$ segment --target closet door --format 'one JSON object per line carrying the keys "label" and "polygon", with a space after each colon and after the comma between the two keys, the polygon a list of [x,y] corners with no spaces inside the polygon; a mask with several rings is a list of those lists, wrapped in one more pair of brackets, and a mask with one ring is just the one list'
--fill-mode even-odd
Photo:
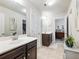
{"label": "closet door", "polygon": [[5,17],[3,13],[0,13],[0,36],[3,34],[5,29],[3,28],[5,28],[5,24],[4,17]]}

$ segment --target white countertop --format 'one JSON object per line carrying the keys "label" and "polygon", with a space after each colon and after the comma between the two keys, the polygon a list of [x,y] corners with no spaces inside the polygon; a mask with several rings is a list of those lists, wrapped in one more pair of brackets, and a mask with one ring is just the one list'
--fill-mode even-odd
{"label": "white countertop", "polygon": [[[21,37],[19,38],[17,39],[19,40],[0,40],[0,55],[13,49],[23,45],[35,40],[37,40],[37,38],[29,37]],[[5,36],[4,38],[6,39]]]}
{"label": "white countertop", "polygon": [[77,47],[70,48],[68,47],[64,44],[64,49],[68,51],[76,52],[79,53],[79,48]]}
{"label": "white countertop", "polygon": [[41,32],[44,34],[51,34],[53,32]]}

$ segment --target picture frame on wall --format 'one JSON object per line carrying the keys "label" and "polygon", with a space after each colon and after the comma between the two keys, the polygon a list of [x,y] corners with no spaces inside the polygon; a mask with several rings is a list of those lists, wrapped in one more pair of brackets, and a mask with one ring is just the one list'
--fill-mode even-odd
{"label": "picture frame on wall", "polygon": [[10,17],[9,22],[9,27],[10,31],[16,31],[17,25],[16,26],[16,21],[14,17]]}

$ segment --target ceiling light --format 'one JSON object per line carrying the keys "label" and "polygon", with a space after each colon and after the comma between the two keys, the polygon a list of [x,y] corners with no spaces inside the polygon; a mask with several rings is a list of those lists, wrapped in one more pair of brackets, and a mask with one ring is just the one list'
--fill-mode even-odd
{"label": "ceiling light", "polygon": [[22,0],[11,0],[17,3],[21,3],[20,4],[24,1]]}
{"label": "ceiling light", "polygon": [[26,9],[22,9],[22,12],[26,13]]}
{"label": "ceiling light", "polygon": [[56,2],[56,0],[47,0],[46,3],[48,6],[51,6],[55,4]]}

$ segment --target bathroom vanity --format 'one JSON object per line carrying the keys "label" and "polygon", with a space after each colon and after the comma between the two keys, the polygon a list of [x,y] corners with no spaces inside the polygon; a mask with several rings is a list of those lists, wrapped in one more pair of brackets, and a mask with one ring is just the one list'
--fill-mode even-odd
{"label": "bathroom vanity", "polygon": [[64,49],[65,59],[79,59],[79,48],[75,47],[76,48],[70,48],[65,45],[64,44]]}
{"label": "bathroom vanity", "polygon": [[45,46],[49,46],[52,42],[52,33],[43,33],[42,36],[42,45]]}
{"label": "bathroom vanity", "polygon": [[[30,38],[30,37],[25,40],[25,39],[21,41],[21,40],[20,41],[17,40],[14,42],[9,43],[9,45],[7,44],[6,46],[4,44],[3,47],[1,48],[1,46],[0,46],[0,59],[37,59],[37,40],[36,39]],[[27,40],[28,39],[28,40]],[[16,44],[17,44],[17,45]],[[3,49],[3,50],[2,50]]]}
{"label": "bathroom vanity", "polygon": [[63,39],[64,37],[64,32],[55,32],[56,39]]}

